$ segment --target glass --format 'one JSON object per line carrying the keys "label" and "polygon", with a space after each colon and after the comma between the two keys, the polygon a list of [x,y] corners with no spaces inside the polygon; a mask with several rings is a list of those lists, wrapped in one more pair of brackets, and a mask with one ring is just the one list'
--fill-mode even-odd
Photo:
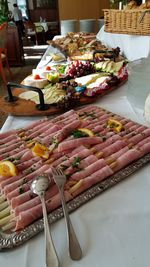
{"label": "glass", "polygon": [[146,58],[148,59],[144,59],[129,63],[129,78],[127,92],[127,97],[137,115],[144,119],[144,111],[145,101],[147,97],[150,93],[150,58]]}

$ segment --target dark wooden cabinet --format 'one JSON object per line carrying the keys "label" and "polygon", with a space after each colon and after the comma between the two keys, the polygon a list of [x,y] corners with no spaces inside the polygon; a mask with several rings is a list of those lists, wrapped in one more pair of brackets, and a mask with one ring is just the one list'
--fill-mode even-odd
{"label": "dark wooden cabinet", "polygon": [[20,66],[24,64],[24,58],[23,47],[22,40],[19,36],[17,28],[14,24],[13,26],[8,26],[7,43],[7,47],[8,59],[10,66]]}
{"label": "dark wooden cabinet", "polygon": [[38,0],[33,0],[33,8],[31,9],[29,9],[29,16],[30,20],[34,22],[38,22],[40,21],[40,17],[44,19],[49,22],[54,21],[58,21],[59,19],[59,9],[58,0],[52,0],[46,1]]}

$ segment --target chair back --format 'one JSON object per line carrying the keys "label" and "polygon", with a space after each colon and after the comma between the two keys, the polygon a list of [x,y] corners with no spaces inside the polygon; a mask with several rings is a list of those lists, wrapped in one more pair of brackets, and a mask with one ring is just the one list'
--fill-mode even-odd
{"label": "chair back", "polygon": [[77,32],[78,20],[62,20],[60,21],[61,35],[65,36],[68,32]]}
{"label": "chair back", "polygon": [[80,28],[80,32],[90,33],[94,33],[95,31],[96,20],[94,19],[82,19],[84,20],[80,20],[79,23]]}
{"label": "chair back", "polygon": [[26,21],[24,24],[26,34],[30,34],[31,32],[35,32],[36,31],[34,23],[31,21]]}

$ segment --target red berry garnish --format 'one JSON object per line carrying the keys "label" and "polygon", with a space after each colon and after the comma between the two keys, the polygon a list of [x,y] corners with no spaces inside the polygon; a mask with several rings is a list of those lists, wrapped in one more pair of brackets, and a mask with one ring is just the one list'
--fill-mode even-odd
{"label": "red berry garnish", "polygon": [[35,74],[34,77],[35,80],[37,80],[41,79],[39,75],[37,74]]}
{"label": "red berry garnish", "polygon": [[47,70],[47,71],[51,70],[51,67],[50,66],[46,66],[45,70]]}

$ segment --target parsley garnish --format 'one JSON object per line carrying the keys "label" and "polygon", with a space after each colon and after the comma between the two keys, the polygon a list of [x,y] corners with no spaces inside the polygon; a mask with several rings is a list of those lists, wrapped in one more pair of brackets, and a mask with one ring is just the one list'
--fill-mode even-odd
{"label": "parsley garnish", "polygon": [[23,187],[20,187],[19,190],[19,194],[23,194],[24,192],[24,191]]}
{"label": "parsley garnish", "polygon": [[72,132],[73,137],[76,138],[86,137],[89,135],[79,130],[76,130]]}
{"label": "parsley garnish", "polygon": [[77,168],[80,163],[81,159],[80,157],[75,157],[71,165],[72,165],[73,168]]}
{"label": "parsley garnish", "polygon": [[71,177],[71,174],[66,174],[66,177],[67,179]]}
{"label": "parsley garnish", "polygon": [[52,137],[51,142],[51,144],[57,144],[57,140],[56,137]]}
{"label": "parsley garnish", "polygon": [[22,156],[17,156],[19,157],[17,157],[13,159],[17,161],[20,160]]}
{"label": "parsley garnish", "polygon": [[68,166],[61,164],[61,168],[64,170],[65,170],[69,167]]}
{"label": "parsley garnish", "polygon": [[28,181],[26,177],[24,179],[23,177],[22,184],[22,185],[26,183],[28,182],[26,181]]}
{"label": "parsley garnish", "polygon": [[34,139],[28,138],[27,137],[25,141],[32,141]]}
{"label": "parsley garnish", "polygon": [[90,112],[92,113],[86,114],[93,119],[97,118],[94,113],[95,112]]}

